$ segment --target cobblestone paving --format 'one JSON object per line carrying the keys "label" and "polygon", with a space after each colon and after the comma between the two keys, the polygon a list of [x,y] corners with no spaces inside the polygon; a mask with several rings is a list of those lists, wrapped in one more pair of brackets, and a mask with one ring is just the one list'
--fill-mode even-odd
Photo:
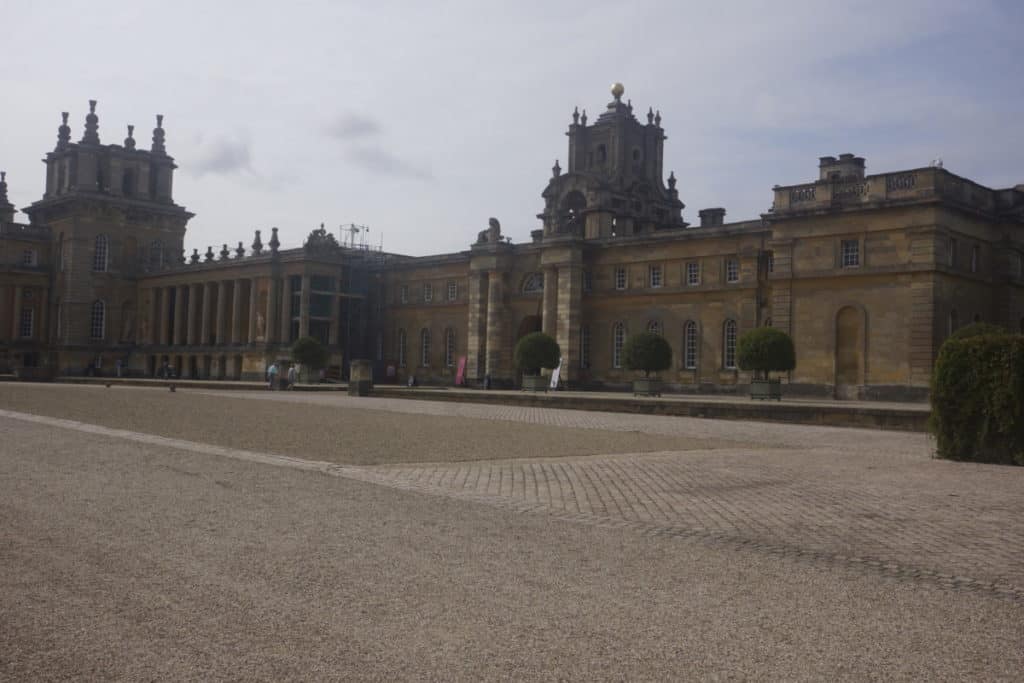
{"label": "cobblestone paving", "polygon": [[1024,470],[932,460],[932,444],[926,435],[894,432],[471,404],[375,399],[300,396],[260,395],[246,398],[299,402],[311,401],[394,412],[480,418],[597,429],[635,431],[759,443],[759,447],[581,457],[339,468],[339,474],[394,487],[480,502],[522,512],[545,513],[590,524],[634,527],[645,533],[698,538],[758,551],[801,557],[815,563],[837,564],[969,590],[982,590],[1024,601]]}

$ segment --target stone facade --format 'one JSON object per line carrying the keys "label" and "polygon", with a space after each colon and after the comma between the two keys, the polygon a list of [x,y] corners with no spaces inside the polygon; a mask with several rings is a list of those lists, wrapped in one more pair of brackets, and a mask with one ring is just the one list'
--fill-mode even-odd
{"label": "stone facade", "polygon": [[258,234],[251,250],[224,247],[185,258],[181,248],[189,213],[172,200],[173,159],[167,155],[159,117],[150,151],[136,150],[131,129],[123,145],[100,145],[94,102],[81,141],[72,144],[65,114],[55,150],[48,155],[44,198],[27,208],[30,224],[17,224],[0,180],[0,363],[79,373],[96,367],[108,374],[119,359],[125,372],[151,375],[168,363],[180,377],[261,378],[269,361],[288,358],[290,342],[307,333],[325,341],[339,370],[353,357],[370,357],[379,380],[453,384],[461,361],[468,384],[517,385],[511,353],[519,336],[541,329],[556,337],[563,351],[562,381],[576,387],[626,387],[633,377],[618,360],[626,336],[648,328],[665,335],[674,350],[673,368],[661,375],[669,387],[685,391],[738,391],[750,378],[735,367],[735,341],[746,329],[771,324],[793,335],[798,365],[788,377],[790,393],[869,398],[924,397],[938,346],[954,328],[979,319],[1024,332],[1024,186],[994,191],[935,166],[867,176],[864,159],[849,154],[821,158],[815,182],[775,187],[773,208],[756,220],[726,223],[724,208],[702,209],[696,226],[684,221],[674,173],[664,180],[661,116],[650,110],[641,124],[618,85],[604,112],[593,121],[573,112],[566,171],[556,162],[542,197],[541,226],[527,243],[511,244],[495,218],[464,252],[418,258],[342,247],[322,229],[313,231],[303,249],[279,250],[276,227],[266,247]]}

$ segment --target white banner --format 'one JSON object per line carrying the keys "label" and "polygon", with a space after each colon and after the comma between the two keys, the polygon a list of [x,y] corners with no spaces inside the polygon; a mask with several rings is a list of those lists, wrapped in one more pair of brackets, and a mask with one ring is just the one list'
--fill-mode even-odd
{"label": "white banner", "polygon": [[550,389],[557,389],[559,381],[560,369],[562,361],[560,357],[558,366],[552,371],[550,385]]}

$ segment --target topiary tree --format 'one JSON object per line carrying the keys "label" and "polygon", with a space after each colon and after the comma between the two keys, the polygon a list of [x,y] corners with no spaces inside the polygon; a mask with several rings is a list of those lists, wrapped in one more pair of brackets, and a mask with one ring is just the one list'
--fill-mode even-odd
{"label": "topiary tree", "polygon": [[322,368],[326,365],[328,358],[328,354],[327,350],[321,342],[314,338],[309,336],[299,338],[294,343],[291,350],[293,359],[305,368],[316,369]]}
{"label": "topiary tree", "polygon": [[771,327],[763,327],[750,330],[740,336],[737,347],[737,359],[740,369],[754,372],[754,379],[767,379],[770,372],[782,372],[794,369],[796,363],[794,345],[789,335],[782,331]]}
{"label": "topiary tree", "polygon": [[967,325],[956,330],[948,337],[946,341],[963,339],[981,336],[999,336],[1008,334],[1007,330],[1000,326],[988,323],[980,322],[976,322]]}
{"label": "topiary tree", "polygon": [[516,367],[526,375],[539,375],[541,368],[553,369],[558,366],[561,356],[560,348],[556,340],[549,335],[542,332],[535,332],[526,335],[519,340],[514,351],[514,360]]}
{"label": "topiary tree", "polygon": [[652,332],[644,331],[631,336],[626,341],[622,350],[622,361],[625,368],[632,370],[644,372],[644,377],[649,377],[651,372],[656,372],[668,369],[671,365],[672,355],[671,347],[665,338]]}

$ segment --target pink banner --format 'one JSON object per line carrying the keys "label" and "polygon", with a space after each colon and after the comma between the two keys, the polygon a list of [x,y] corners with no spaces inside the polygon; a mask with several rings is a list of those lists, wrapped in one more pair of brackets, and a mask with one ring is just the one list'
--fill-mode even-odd
{"label": "pink banner", "polygon": [[458,361],[455,382],[455,386],[460,386],[465,384],[465,372],[467,359],[466,356],[461,356]]}

